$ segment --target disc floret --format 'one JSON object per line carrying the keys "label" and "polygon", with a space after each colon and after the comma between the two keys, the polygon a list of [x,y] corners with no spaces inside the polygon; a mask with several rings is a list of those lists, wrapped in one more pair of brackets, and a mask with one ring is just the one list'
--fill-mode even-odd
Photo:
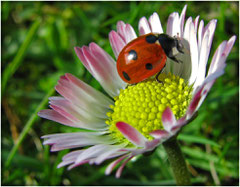
{"label": "disc floret", "polygon": [[113,110],[106,115],[110,118],[106,122],[109,126],[109,130],[112,136],[120,142],[124,142],[128,141],[121,133],[117,128],[116,125],[117,122],[122,121],[131,125],[144,135],[147,139],[151,140],[153,138],[148,134],[151,132],[158,129],[163,129],[162,120],[162,114],[166,107],[170,107],[177,119],[181,118],[185,113],[188,105],[192,97],[192,87],[183,79],[170,73],[166,75],[163,73],[158,76],[158,81],[155,79],[149,79],[139,83],[135,85],[130,85],[125,89],[120,90],[120,95],[114,98],[115,104],[109,107]]}

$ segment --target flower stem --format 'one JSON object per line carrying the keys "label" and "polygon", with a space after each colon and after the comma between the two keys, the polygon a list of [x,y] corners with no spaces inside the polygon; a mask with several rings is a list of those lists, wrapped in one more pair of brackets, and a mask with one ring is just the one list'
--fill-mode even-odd
{"label": "flower stem", "polygon": [[190,179],[190,175],[187,168],[186,163],[185,161],[179,145],[176,139],[176,137],[174,137],[163,143],[163,145],[167,153],[169,162],[170,162],[171,167],[174,174],[175,180],[176,180],[176,184],[180,186],[184,186],[191,185]]}

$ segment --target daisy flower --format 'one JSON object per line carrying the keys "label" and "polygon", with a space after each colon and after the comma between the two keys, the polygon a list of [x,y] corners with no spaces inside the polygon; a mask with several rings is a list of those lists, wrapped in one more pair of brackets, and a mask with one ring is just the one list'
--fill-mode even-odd
{"label": "daisy flower", "polygon": [[[166,67],[163,73],[160,74],[158,78],[163,84],[151,78],[134,85],[127,85],[120,77],[117,71],[116,65],[116,61],[100,47],[94,43],[90,43],[89,46],[75,47],[75,51],[80,60],[97,81],[99,82],[108,95],[105,95],[68,73],[61,77],[56,87],[56,91],[62,96],[50,97],[50,109],[40,111],[39,116],[71,127],[80,128],[79,132],[55,134],[47,135],[43,136],[45,144],[51,145],[51,151],[58,151],[66,149],[76,149],[65,155],[58,167],[68,166],[68,170],[85,163],[94,164],[100,164],[108,159],[114,159],[106,169],[106,175],[110,174],[115,167],[119,166],[116,172],[116,177],[120,177],[123,169],[127,162],[137,155],[152,151],[160,144],[177,134],[179,130],[191,120],[203,102],[215,81],[220,76],[224,74],[224,70],[226,65],[225,61],[231,50],[235,41],[236,37],[234,36],[227,41],[223,41],[217,49],[213,56],[212,60],[207,70],[207,64],[217,22],[217,20],[211,20],[206,26],[203,20],[199,21],[199,16],[194,19],[190,16],[185,23],[186,5],[180,13],[174,12],[169,16],[165,33],[173,37],[178,37],[184,46],[184,53],[177,56],[184,63],[175,63],[171,60],[167,58]],[[109,34],[110,43],[116,59],[123,48],[131,41],[138,37],[132,26],[121,21],[117,22],[117,31],[112,30]],[[148,19],[144,17],[140,19],[138,27],[140,36],[149,33],[164,33],[161,23],[157,13],[153,13]],[[88,130],[83,132],[82,129]]]}

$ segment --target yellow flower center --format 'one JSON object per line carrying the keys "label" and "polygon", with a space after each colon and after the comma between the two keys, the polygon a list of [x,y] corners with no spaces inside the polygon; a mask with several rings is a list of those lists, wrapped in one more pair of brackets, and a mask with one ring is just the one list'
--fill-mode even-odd
{"label": "yellow flower center", "polygon": [[163,73],[158,76],[160,83],[154,79],[149,79],[139,83],[135,85],[130,85],[125,89],[120,91],[120,95],[114,98],[115,104],[109,107],[113,110],[107,113],[108,118],[105,123],[109,125],[109,130],[112,136],[120,142],[129,142],[116,127],[116,123],[120,121],[127,123],[135,128],[144,135],[147,139],[151,140],[153,138],[148,134],[151,132],[158,129],[163,129],[162,120],[161,120],[163,112],[167,106],[170,107],[174,114],[177,119],[181,118],[185,113],[192,96],[192,88],[183,79],[170,73],[167,75]]}

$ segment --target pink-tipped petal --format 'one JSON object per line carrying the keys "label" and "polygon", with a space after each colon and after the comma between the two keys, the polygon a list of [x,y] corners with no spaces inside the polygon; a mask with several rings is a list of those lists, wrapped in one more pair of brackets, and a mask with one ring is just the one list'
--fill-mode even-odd
{"label": "pink-tipped petal", "polygon": [[155,11],[150,17],[149,20],[150,25],[151,29],[152,32],[155,33],[159,33],[159,34],[163,33],[163,31],[159,16],[158,15]]}
{"label": "pink-tipped petal", "polygon": [[62,157],[62,160],[67,160],[76,159],[79,154],[83,152],[83,150],[75,150],[77,151],[72,151],[68,153]]}
{"label": "pink-tipped petal", "polygon": [[82,49],[83,54],[87,60],[89,66],[91,70],[92,74],[95,78],[101,85],[108,94],[112,97],[114,97],[119,94],[120,89],[123,88],[119,85],[119,81],[121,81],[118,75],[119,74],[114,74],[113,70],[112,70],[111,66],[108,65],[108,63],[99,61],[98,57],[100,58],[100,56],[95,56],[94,56],[92,52],[89,48],[86,47]]}
{"label": "pink-tipped petal", "polygon": [[63,116],[72,121],[78,121],[78,118],[77,118],[73,115],[72,114],[67,112],[61,107],[54,105],[50,105],[51,108]]}
{"label": "pink-tipped petal", "polygon": [[81,137],[74,136],[76,137],[66,137],[61,140],[57,139],[49,140],[45,140],[49,142],[49,141],[56,142],[52,145],[51,150],[52,151],[58,151],[66,149],[76,148],[88,146],[92,145],[105,144],[112,144],[117,142],[114,140],[109,136],[95,136],[97,137],[92,136],[91,138],[84,137],[86,138],[79,136]]}
{"label": "pink-tipped petal", "polygon": [[149,134],[155,138],[160,139],[167,137],[169,134],[167,131],[163,130],[156,130],[149,133]]}
{"label": "pink-tipped petal", "polygon": [[48,144],[49,145],[58,144],[65,145],[66,143],[71,141],[75,143],[79,142],[84,144],[86,144],[82,142],[91,142],[93,139],[95,143],[100,141],[107,140],[106,137],[107,136],[100,136],[100,134],[85,132],[82,132],[78,133],[67,133],[53,134],[41,137],[45,139],[43,143],[44,145]]}
{"label": "pink-tipped petal", "polygon": [[82,49],[87,47],[85,46],[81,47],[83,48],[78,47],[74,47],[75,52],[80,60],[91,74],[93,74],[93,72],[92,72],[87,60],[84,55]]}
{"label": "pink-tipped petal", "polygon": [[106,151],[108,147],[108,145],[101,144],[99,145],[95,145],[91,147],[88,148],[81,153],[77,158],[75,162],[75,164],[81,163],[81,162],[85,160],[89,160],[98,156],[99,155],[100,155]]}
{"label": "pink-tipped petal", "polygon": [[127,123],[122,122],[118,122],[117,121],[116,126],[118,129],[124,136],[126,138],[135,145],[138,146],[143,147],[145,146],[146,138],[138,131],[133,127],[127,124]]}
{"label": "pink-tipped petal", "polygon": [[[84,95],[84,91],[78,90],[70,83],[65,81],[61,81],[55,88],[59,94],[60,94],[66,99],[62,100],[56,99],[52,99],[50,100],[50,104],[56,105],[62,108],[65,108],[65,110],[70,112],[71,113],[79,114],[85,118],[92,119],[93,117],[98,118],[102,118],[106,116],[105,113],[110,109],[106,107],[99,105],[98,102],[95,102],[90,99],[89,100],[89,95]],[[90,112],[92,112],[95,114],[91,115],[90,116]]]}
{"label": "pink-tipped petal", "polygon": [[208,76],[212,73],[216,71],[219,65],[219,63],[221,60],[222,55],[225,48],[227,44],[226,40],[225,42],[224,40],[219,46],[214,54],[214,55],[211,62],[208,72]]}
{"label": "pink-tipped petal", "polygon": [[134,157],[132,156],[128,158],[123,162],[123,163],[118,169],[116,173],[116,178],[120,178],[122,172],[124,168],[127,163],[128,162]]}
{"label": "pink-tipped petal", "polygon": [[117,24],[117,31],[118,33],[126,44],[129,43],[129,42],[137,37],[135,32],[131,25],[130,24],[126,24],[122,21],[119,21]]}
{"label": "pink-tipped petal", "polygon": [[81,154],[82,150],[76,150],[78,151],[73,151],[67,154],[62,158],[62,162],[59,164],[58,164],[57,168],[59,168],[67,165],[72,164],[74,163],[79,154]]}
{"label": "pink-tipped petal", "polygon": [[218,71],[220,71],[224,69],[226,65],[226,60],[231,50],[236,39],[236,36],[232,36],[229,40],[230,41],[227,41],[225,46],[224,49],[223,48],[221,52],[218,52],[221,54],[219,54],[217,59],[214,59],[218,62],[214,63],[215,64],[214,68],[212,68],[212,64],[211,65],[209,69],[209,71],[208,75],[209,75]]}
{"label": "pink-tipped petal", "polygon": [[110,164],[108,166],[105,171],[105,174],[108,175],[109,175],[119,162],[120,162],[124,159],[130,155],[125,155],[117,159]]}
{"label": "pink-tipped petal", "polygon": [[57,165],[57,167],[58,169],[64,166],[74,163],[75,160],[66,160],[68,161],[63,161]]}
{"label": "pink-tipped petal", "polygon": [[117,32],[121,37],[125,43],[127,43],[125,37],[126,33],[125,26],[126,28],[126,24],[122,21],[118,21],[117,24]]}
{"label": "pink-tipped petal", "polygon": [[95,158],[94,163],[99,164],[100,164],[104,161],[109,158],[114,158],[112,157],[120,156],[124,154],[126,154],[126,152],[122,151],[120,154],[119,151],[120,150],[125,147],[123,146],[125,145],[109,145],[107,150],[102,154],[96,157],[96,160]]}
{"label": "pink-tipped petal", "polygon": [[195,94],[193,96],[192,101],[191,101],[189,106],[187,110],[187,114],[188,118],[186,119],[188,119],[193,115],[197,108],[199,104],[199,102],[201,98],[201,94],[203,90],[203,87],[199,87],[195,92]]}
{"label": "pink-tipped petal", "polygon": [[149,140],[146,144],[146,149],[147,151],[151,151],[155,149],[158,145],[169,137],[171,136],[165,136],[159,139],[154,139],[150,141]]}
{"label": "pink-tipped petal", "polygon": [[233,36],[228,40],[227,45],[224,52],[225,56],[228,56],[236,40],[236,36],[235,35]]}
{"label": "pink-tipped petal", "polygon": [[119,54],[126,44],[126,43],[119,35],[119,34],[114,31],[111,31],[109,34],[109,38],[112,49],[117,60]]}
{"label": "pink-tipped petal", "polygon": [[124,88],[126,87],[126,83],[123,81],[122,80],[118,74],[116,66],[116,63],[111,56],[107,53],[100,47],[96,44],[94,43],[90,43],[89,48],[91,52],[92,56],[96,57],[95,58],[98,62],[98,64],[101,64],[103,68],[109,77],[108,79],[111,79],[118,88]]}
{"label": "pink-tipped petal", "polygon": [[66,73],[65,75],[68,80],[75,85],[80,89],[81,89],[81,92],[83,92],[88,96],[87,100],[95,100],[93,101],[97,104],[101,105],[105,107],[110,105],[113,104],[113,101],[108,97],[101,92],[93,88],[87,84],[77,78],[71,74],[70,73]]}
{"label": "pink-tipped petal", "polygon": [[70,170],[78,166],[88,163],[90,160],[86,160],[81,162],[76,164],[76,163],[73,164],[68,167],[67,169]]}
{"label": "pink-tipped petal", "polygon": [[184,116],[178,120],[177,119],[177,123],[173,126],[171,130],[173,133],[174,134],[181,129],[182,126],[187,124],[187,120],[186,115]]}
{"label": "pink-tipped petal", "polygon": [[223,41],[219,46],[214,54],[213,58],[212,59],[211,64],[208,71],[208,75],[207,78],[209,76],[213,73],[218,72],[216,71],[221,71],[225,68],[226,64],[225,62],[227,57],[229,54],[235,42],[236,38],[236,36],[232,36],[228,41]]}
{"label": "pink-tipped petal", "polygon": [[162,121],[164,128],[166,131],[171,133],[171,128],[175,125],[176,121],[176,119],[173,113],[169,107],[167,107],[164,111],[162,115]]}
{"label": "pink-tipped petal", "polygon": [[147,19],[145,18],[147,17],[142,17],[139,22],[138,28],[139,30],[140,35],[142,35],[146,34],[151,33],[151,29]]}
{"label": "pink-tipped petal", "polygon": [[78,127],[79,129],[79,125],[77,124],[73,121],[68,119],[57,112],[53,110],[49,109],[45,109],[47,110],[40,110],[42,111],[38,112],[38,116],[42,117],[43,118],[57,122],[62,124],[65,125],[73,127]]}

